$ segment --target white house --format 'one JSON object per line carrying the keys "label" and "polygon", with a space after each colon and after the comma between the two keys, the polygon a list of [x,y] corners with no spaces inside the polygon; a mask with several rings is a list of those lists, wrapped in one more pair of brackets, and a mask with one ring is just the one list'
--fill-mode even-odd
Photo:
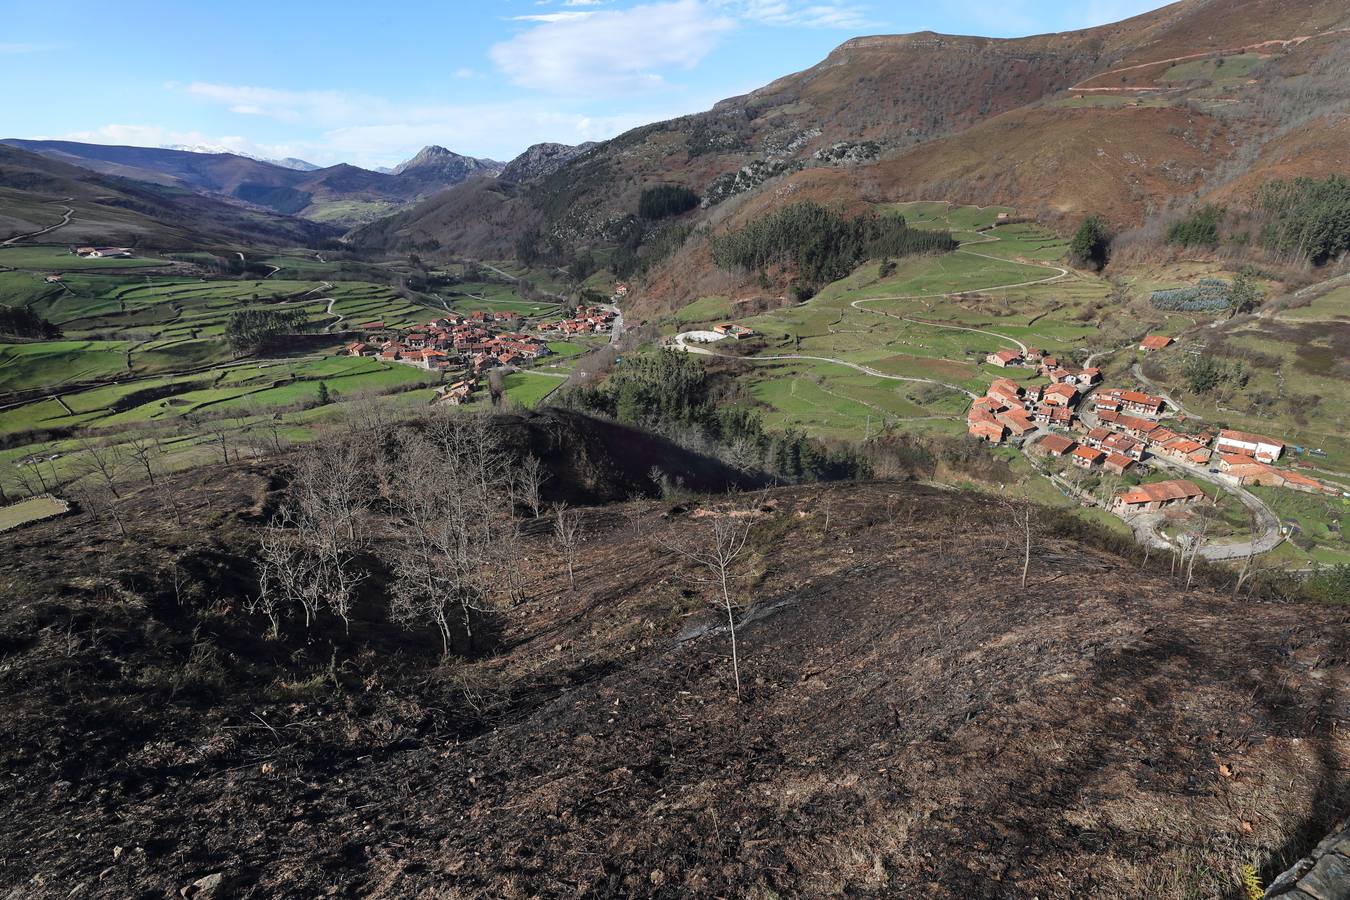
{"label": "white house", "polygon": [[1285,445],[1280,441],[1260,435],[1233,430],[1222,430],[1216,442],[1216,448],[1219,452],[1236,453],[1255,457],[1260,460],[1271,461],[1279,459],[1283,452]]}

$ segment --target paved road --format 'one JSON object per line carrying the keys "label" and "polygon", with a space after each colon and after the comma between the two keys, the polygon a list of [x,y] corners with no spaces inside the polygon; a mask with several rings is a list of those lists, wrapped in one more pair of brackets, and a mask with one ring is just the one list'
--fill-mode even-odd
{"label": "paved road", "polygon": [[[1202,480],[1219,487],[1238,498],[1243,505],[1256,513],[1257,537],[1238,541],[1209,543],[1201,548],[1200,555],[1208,560],[1233,560],[1266,553],[1278,546],[1284,539],[1279,520],[1261,500],[1231,479],[1210,474],[1205,468],[1155,456],[1150,462],[1195,480]],[[1162,515],[1154,513],[1121,517],[1134,529],[1136,535],[1141,541],[1163,549],[1174,549],[1176,545],[1158,532],[1157,528],[1162,522]]]}
{"label": "paved road", "polygon": [[[0,243],[0,246],[9,246],[26,239],[40,236],[46,234],[69,224],[72,220],[74,209],[69,206],[63,206],[64,212],[62,220],[58,223],[30,233],[16,235]],[[63,202],[73,200],[73,198],[64,198]]]}
{"label": "paved road", "polygon": [[1131,366],[1131,374],[1150,391],[1164,400],[1173,409],[1190,418],[1197,418],[1188,411],[1178,402],[1171,397],[1158,385],[1142,373],[1141,365],[1137,362]]}

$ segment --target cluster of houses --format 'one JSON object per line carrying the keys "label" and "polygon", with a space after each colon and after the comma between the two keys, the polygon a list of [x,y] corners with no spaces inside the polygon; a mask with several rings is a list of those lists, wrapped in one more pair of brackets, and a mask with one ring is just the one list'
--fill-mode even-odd
{"label": "cluster of houses", "polygon": [[612,330],[613,324],[617,314],[611,310],[595,307],[583,306],[577,308],[571,318],[558,321],[541,322],[537,327],[540,332],[554,332],[564,335],[606,333]]}
{"label": "cluster of houses", "polygon": [[382,322],[371,322],[356,326],[363,338],[345,345],[348,356],[367,356],[441,372],[464,365],[475,375],[495,366],[512,366],[531,361],[549,353],[547,345],[537,337],[517,332],[496,330],[516,321],[517,317],[509,313],[476,311],[465,317],[451,312],[424,325],[402,330],[389,328]]}
{"label": "cluster of houses", "polygon": [[[973,401],[967,417],[969,435],[995,443],[1023,438],[1043,427],[1049,432],[1034,443],[1034,450],[1052,457],[1065,458],[1075,467],[1123,475],[1150,455],[1195,465],[1217,464],[1217,470],[1244,484],[1272,485],[1308,492],[1339,493],[1339,488],[1330,487],[1300,473],[1272,466],[1286,450],[1283,442],[1265,436],[1233,430],[1205,430],[1195,434],[1183,434],[1158,422],[1168,407],[1164,398],[1140,391],[1120,389],[1095,390],[1102,377],[1099,369],[1071,369],[1042,351],[1002,350],[988,356],[986,361],[1000,367],[1034,367],[1049,383],[1028,385],[1007,377],[995,378],[984,395]],[[1112,507],[1119,511],[1159,510],[1196,502],[1206,495],[1190,481],[1178,480],[1141,485],[1117,495]],[[1148,351],[1164,348],[1172,339],[1161,335],[1144,338],[1139,348]],[[1079,409],[1085,394],[1090,396],[1091,414]],[[1050,432],[1053,425],[1070,434]]]}
{"label": "cluster of houses", "polygon": [[1039,374],[1048,378],[1050,382],[1040,385],[1023,385],[1008,377],[995,378],[985,395],[975,400],[968,414],[968,434],[997,444],[1009,438],[1020,438],[1043,425],[1074,428],[1078,421],[1075,411],[1081,398],[1080,390],[1099,384],[1103,375],[1098,368],[1070,368],[1039,349],[1026,350],[1007,350],[989,355],[988,361],[1001,367],[1018,366],[1035,368]]}

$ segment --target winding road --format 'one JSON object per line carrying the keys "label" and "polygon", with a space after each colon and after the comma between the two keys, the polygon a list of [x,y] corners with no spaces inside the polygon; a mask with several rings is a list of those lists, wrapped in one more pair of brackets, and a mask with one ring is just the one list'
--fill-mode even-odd
{"label": "winding road", "polygon": [[885,373],[864,365],[841,359],[808,355],[791,354],[764,356],[744,357],[731,354],[718,353],[704,347],[693,346],[689,343],[691,332],[676,334],[672,341],[671,347],[684,352],[749,362],[788,361],[796,360],[824,362],[851,368],[861,373],[888,380],[934,384],[959,392],[973,399],[979,397],[974,392],[959,386],[933,379],[909,376],[902,376]]}
{"label": "winding road", "polygon": [[[64,212],[62,221],[34,232],[17,235],[0,242],[0,246],[9,246],[26,239],[40,236],[49,233],[67,225],[72,221],[74,210],[73,206],[63,206]],[[64,203],[74,199],[68,197],[61,201],[53,201]]]}
{"label": "winding road", "polygon": [[[1265,553],[1277,547],[1284,539],[1278,518],[1260,499],[1240,485],[1211,475],[1205,467],[1154,456],[1157,465],[1209,483],[1233,495],[1256,516],[1257,534],[1246,540],[1209,544],[1201,548],[1200,555],[1209,560],[1230,560]],[[866,308],[864,304],[886,300],[924,300],[940,296],[958,296],[1052,283],[1068,276],[1071,270],[1061,266],[1006,259],[962,248],[955,251],[1003,262],[1013,262],[1054,270],[1054,274],[1039,279],[963,291],[871,297],[850,302],[852,308],[925,326],[983,334],[1016,344],[1025,354],[1027,346],[1016,338],[984,329],[933,322],[904,315]],[[690,343],[695,332],[684,332],[673,336],[671,347],[685,352],[746,361],[782,361],[799,360],[823,362],[844,366],[872,376],[890,380],[930,383],[958,391],[973,399],[979,396],[964,388],[934,379],[887,374],[864,365],[836,358],[793,354],[747,357],[721,353]],[[1157,531],[1163,517],[1157,514],[1123,516],[1140,541],[1160,548],[1175,549],[1175,544]],[[1142,384],[1160,396],[1177,411],[1189,416],[1185,409],[1145,376],[1136,363],[1132,371]],[[1099,358],[1132,347],[1132,343],[1097,352],[1087,357],[1086,368]],[[971,243],[990,243],[1001,239],[987,232],[987,239]],[[1071,486],[1052,475],[1051,480],[1063,489]],[[1091,413],[1084,412],[1085,422],[1096,421]]]}

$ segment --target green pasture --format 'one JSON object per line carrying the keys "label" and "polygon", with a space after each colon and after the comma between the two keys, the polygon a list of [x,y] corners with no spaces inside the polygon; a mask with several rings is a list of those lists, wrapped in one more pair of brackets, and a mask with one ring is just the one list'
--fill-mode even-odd
{"label": "green pasture", "polygon": [[101,269],[122,269],[161,266],[168,264],[166,260],[147,257],[135,257],[116,259],[82,258],[71,253],[67,245],[16,245],[8,247],[0,247],[0,266],[11,268],[59,272],[70,270]]}

